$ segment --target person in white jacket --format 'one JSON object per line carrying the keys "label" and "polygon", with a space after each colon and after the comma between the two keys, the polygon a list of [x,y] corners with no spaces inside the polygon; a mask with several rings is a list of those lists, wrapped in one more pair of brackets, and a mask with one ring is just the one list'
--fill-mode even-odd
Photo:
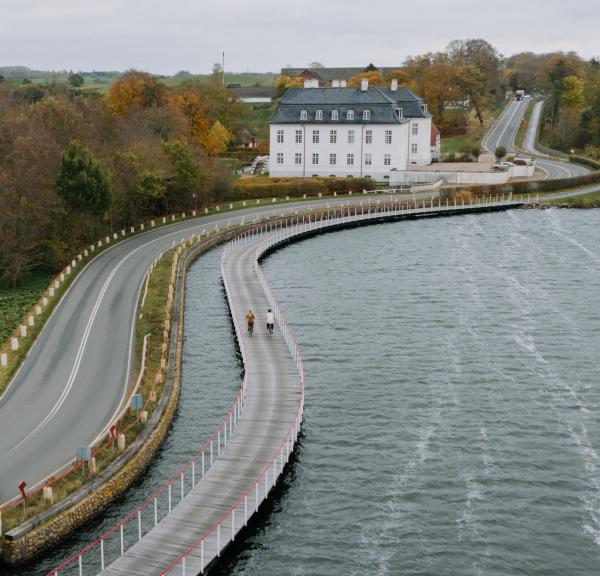
{"label": "person in white jacket", "polygon": [[270,308],[268,311],[266,315],[266,324],[267,330],[271,336],[274,328],[274,316]]}

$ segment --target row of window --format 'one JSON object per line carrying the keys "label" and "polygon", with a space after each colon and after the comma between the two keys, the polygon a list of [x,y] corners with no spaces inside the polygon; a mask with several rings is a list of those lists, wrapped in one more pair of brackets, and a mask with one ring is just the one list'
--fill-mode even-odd
{"label": "row of window", "polygon": [[[336,121],[340,119],[340,115],[339,110],[335,109],[331,111],[330,117],[332,121]],[[324,114],[323,110],[317,110],[315,113],[315,120],[319,121],[324,120]],[[355,120],[356,116],[354,110],[348,110],[346,113],[346,120]],[[371,114],[370,110],[362,110],[362,120],[371,120]],[[300,110],[300,120],[309,120],[309,112],[306,110]]]}
{"label": "row of window", "polygon": [[[355,130],[347,130],[347,144],[355,144]],[[283,129],[279,129],[276,136],[278,144],[283,144],[285,141],[285,132]],[[373,130],[365,130],[365,143],[370,145],[373,141]],[[303,130],[295,130],[295,144],[301,144],[303,140]],[[338,131],[336,130],[330,130],[329,139],[330,143],[334,144],[337,143]],[[317,145],[320,141],[320,130],[312,130],[312,142]],[[384,137],[385,144],[392,144],[392,130],[385,130]],[[412,124],[412,135],[418,135],[419,124]]]}
{"label": "row of window", "polygon": [[[352,167],[355,163],[355,155],[351,153],[346,155],[346,164]],[[337,165],[337,154],[331,153],[329,156],[329,165]],[[372,165],[372,154],[368,153],[364,157],[364,165],[368,166]],[[302,165],[302,153],[295,153],[294,160],[296,165]],[[383,163],[386,167],[391,165],[391,154],[384,154],[384,159]],[[277,153],[276,160],[278,165],[284,164],[284,153]],[[319,165],[319,153],[312,153],[312,165]]]}

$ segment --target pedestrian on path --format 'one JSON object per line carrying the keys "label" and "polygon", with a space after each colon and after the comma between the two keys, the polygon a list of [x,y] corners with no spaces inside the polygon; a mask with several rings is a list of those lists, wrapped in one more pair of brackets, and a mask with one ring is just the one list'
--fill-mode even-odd
{"label": "pedestrian on path", "polygon": [[247,321],[247,325],[249,334],[252,336],[253,332],[254,323],[255,317],[251,309],[250,309],[246,317]]}

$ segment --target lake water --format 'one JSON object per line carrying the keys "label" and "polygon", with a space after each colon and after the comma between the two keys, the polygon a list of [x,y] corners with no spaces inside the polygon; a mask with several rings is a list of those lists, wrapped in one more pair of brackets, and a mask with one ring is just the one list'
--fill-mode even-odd
{"label": "lake water", "polygon": [[[600,562],[600,211],[522,211],[383,224],[318,236],[276,252],[264,264],[271,286],[297,335],[306,360],[306,408],[301,444],[275,501],[217,573],[231,575],[508,575],[598,575]],[[87,541],[142,499],[190,456],[212,430],[235,394],[240,374],[219,278],[218,251],[199,259],[188,275],[185,354],[181,408],[168,441],[155,466],[123,502],[51,558],[15,575],[38,575],[72,549]]]}

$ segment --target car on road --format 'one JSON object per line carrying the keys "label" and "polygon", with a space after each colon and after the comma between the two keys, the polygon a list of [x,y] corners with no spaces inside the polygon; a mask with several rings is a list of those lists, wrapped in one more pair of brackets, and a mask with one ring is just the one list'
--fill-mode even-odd
{"label": "car on road", "polygon": [[514,163],[506,161],[502,161],[500,162],[499,162],[494,165],[494,169],[499,170],[508,170],[515,165]]}

